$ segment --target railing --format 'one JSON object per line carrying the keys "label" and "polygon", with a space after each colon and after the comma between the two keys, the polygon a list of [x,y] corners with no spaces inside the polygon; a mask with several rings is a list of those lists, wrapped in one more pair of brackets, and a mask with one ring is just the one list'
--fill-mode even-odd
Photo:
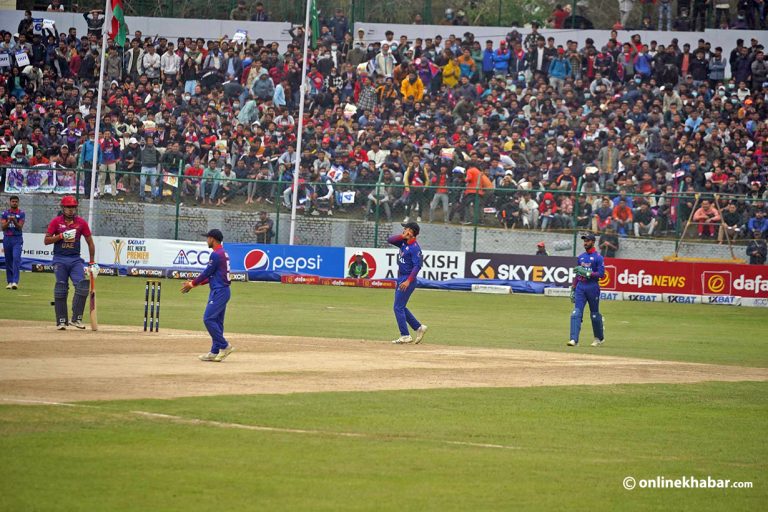
{"label": "railing", "polygon": [[[597,201],[608,198],[607,208],[613,209],[618,195],[559,189],[538,190],[501,186],[485,189],[478,183],[479,193],[472,194],[464,184],[462,174],[446,186],[409,187],[391,180],[382,171],[368,183],[330,182],[333,192],[329,197],[328,182],[302,179],[299,187],[298,210],[303,223],[312,223],[316,219],[330,218],[369,224],[372,229],[363,231],[353,242],[360,246],[376,247],[381,244],[379,233],[386,222],[386,233],[390,232],[392,219],[402,220],[406,217],[426,223],[447,224],[473,230],[471,248],[475,252],[485,250],[478,235],[493,229],[501,233],[521,232],[556,233],[570,240],[574,252],[578,246],[578,234],[585,231],[605,232],[608,225],[625,228],[620,238],[678,241],[697,197],[694,192],[683,192],[682,185],[676,192],[649,194],[625,193],[627,200],[647,202],[657,225],[651,234],[643,232],[637,238],[631,226],[621,226],[596,220]],[[287,222],[292,191],[292,181],[285,179],[272,180],[237,178],[226,178],[184,176],[181,164],[175,174],[164,171],[158,173],[117,171],[118,194],[115,200],[105,193],[94,201],[96,220],[116,203],[152,203],[160,207],[137,213],[146,223],[154,217],[158,223],[150,223],[169,233],[169,223],[173,223],[173,238],[179,239],[181,225],[202,220],[216,210],[251,215],[263,210],[272,215],[276,240],[280,238],[281,225]],[[5,168],[4,192],[22,194],[35,191],[72,193],[80,199],[80,213],[86,215],[88,186],[56,188],[60,173],[65,173],[66,183],[71,184],[74,171],[77,183],[84,183],[91,170],[17,166]],[[520,205],[520,198],[527,193],[539,205],[549,193],[554,205],[570,199],[572,205],[550,211]],[[717,199],[722,206],[732,199],[744,200],[745,196],[718,195]],[[593,209],[591,216],[583,215],[587,202]],[[122,219],[112,213],[109,222],[119,223]],[[40,187],[41,173],[48,184]],[[145,189],[142,195],[138,189],[143,180]],[[689,230],[692,239],[697,238],[697,231]],[[130,231],[130,226],[123,226],[122,232]],[[445,195],[436,197],[439,188]],[[576,187],[583,189],[581,179]],[[158,187],[151,187],[156,178]]]}

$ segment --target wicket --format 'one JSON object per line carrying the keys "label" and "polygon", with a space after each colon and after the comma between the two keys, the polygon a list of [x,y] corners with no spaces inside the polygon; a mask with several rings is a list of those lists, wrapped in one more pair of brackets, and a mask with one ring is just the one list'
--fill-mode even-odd
{"label": "wicket", "polygon": [[161,291],[161,282],[157,280],[147,280],[145,287],[144,318],[144,331],[159,332],[160,309]]}

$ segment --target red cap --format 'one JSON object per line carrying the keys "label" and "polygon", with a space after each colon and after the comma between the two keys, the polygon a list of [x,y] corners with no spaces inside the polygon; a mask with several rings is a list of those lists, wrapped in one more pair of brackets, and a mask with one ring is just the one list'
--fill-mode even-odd
{"label": "red cap", "polygon": [[78,206],[78,202],[75,196],[69,195],[62,197],[61,203],[61,207],[76,207]]}
{"label": "red cap", "polygon": [[537,247],[544,247],[545,245],[546,244],[542,241],[543,242],[539,242],[537,245]]}

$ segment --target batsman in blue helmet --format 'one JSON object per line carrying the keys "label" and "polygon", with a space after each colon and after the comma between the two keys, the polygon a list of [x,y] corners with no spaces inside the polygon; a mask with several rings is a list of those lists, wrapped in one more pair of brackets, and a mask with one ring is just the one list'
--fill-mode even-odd
{"label": "batsman in blue helmet", "polygon": [[599,305],[600,291],[599,280],[603,278],[605,274],[603,257],[595,249],[595,236],[590,233],[582,236],[585,251],[578,256],[577,265],[574,270],[575,277],[571,290],[571,300],[574,305],[570,321],[570,336],[567,346],[578,346],[579,337],[585,304],[589,304],[594,339],[592,346],[596,347],[604,344],[603,318],[599,311]]}

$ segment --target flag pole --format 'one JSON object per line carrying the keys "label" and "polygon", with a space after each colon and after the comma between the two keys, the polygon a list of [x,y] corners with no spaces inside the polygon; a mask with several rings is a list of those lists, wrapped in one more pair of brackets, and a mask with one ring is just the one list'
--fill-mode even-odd
{"label": "flag pole", "polygon": [[[110,0],[105,0],[104,19],[104,23],[102,26],[102,41],[100,61],[100,68],[98,86],[98,96],[95,128],[94,137],[94,150],[92,162],[90,189],[90,193],[87,222],[93,233],[94,230],[93,219],[94,196],[98,158],[100,152],[99,141],[104,84],[105,58],[110,17],[110,10],[111,4]],[[112,183],[112,187],[116,187],[116,183]],[[105,191],[100,191],[102,195]]]}
{"label": "flag pole", "polygon": [[300,97],[297,141],[296,154],[296,162],[294,168],[292,191],[291,221],[290,226],[289,245],[294,245],[295,240],[295,236],[299,174],[302,151],[303,118],[304,112],[304,103],[306,92],[308,49],[309,45],[310,15],[311,4],[316,0],[307,0],[304,31],[304,47],[303,52],[302,75],[300,90]]}

